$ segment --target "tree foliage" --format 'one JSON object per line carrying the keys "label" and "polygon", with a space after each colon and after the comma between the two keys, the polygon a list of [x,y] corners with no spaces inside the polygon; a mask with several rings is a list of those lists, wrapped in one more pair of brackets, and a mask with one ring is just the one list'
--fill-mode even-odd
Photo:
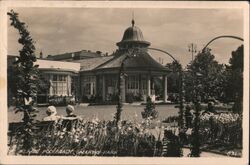
{"label": "tree foliage", "polygon": [[24,124],[21,130],[20,134],[23,138],[24,143],[23,148],[26,151],[30,150],[30,148],[32,141],[32,135],[34,127],[33,128],[34,119],[36,116],[36,110],[33,106],[34,101],[33,100],[36,96],[37,92],[38,72],[38,65],[34,65],[35,60],[36,61],[34,41],[32,39],[25,23],[20,21],[17,13],[12,10],[6,14],[10,16],[11,26],[18,30],[20,37],[17,41],[24,47],[19,51],[19,55],[14,63],[13,73],[15,78],[15,91],[17,103],[16,104],[16,113],[21,112],[24,114],[23,117]]}
{"label": "tree foliage", "polygon": [[223,96],[223,84],[225,80],[225,78],[223,75],[224,69],[225,71],[225,66],[221,64],[220,64],[214,59],[214,55],[212,54],[211,53],[211,49],[209,49],[204,52],[200,52],[196,57],[192,63],[188,66],[187,71],[185,74],[185,76],[184,80],[185,84],[186,100],[191,101],[193,100],[189,96],[194,97],[194,93],[195,91],[199,91],[199,97],[200,95],[202,101],[206,101],[210,98],[221,99]]}
{"label": "tree foliage", "polygon": [[229,61],[229,64],[226,69],[226,84],[224,89],[226,97],[230,100],[228,101],[234,101],[235,103],[233,109],[235,112],[239,112],[242,111],[243,90],[243,61],[244,63],[243,56],[244,48],[242,44],[241,46],[237,48],[237,50],[232,52],[232,56]]}
{"label": "tree foliage", "polygon": [[182,67],[180,63],[176,61],[171,62],[173,63],[167,63],[165,67],[172,73],[168,76],[168,92],[173,93],[179,93],[179,89],[180,77],[180,72],[182,69]]}

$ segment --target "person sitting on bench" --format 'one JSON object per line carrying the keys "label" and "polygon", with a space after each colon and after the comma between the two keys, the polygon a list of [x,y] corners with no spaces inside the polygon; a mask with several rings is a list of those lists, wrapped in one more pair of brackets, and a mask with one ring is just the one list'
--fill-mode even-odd
{"label": "person sitting on bench", "polygon": [[43,121],[56,121],[61,118],[60,116],[56,115],[57,113],[56,108],[53,106],[49,106],[47,109],[46,113],[48,116],[43,118]]}
{"label": "person sitting on bench", "polygon": [[75,109],[74,108],[72,105],[68,105],[66,108],[66,110],[67,116],[65,117],[76,117],[78,116],[73,113]]}

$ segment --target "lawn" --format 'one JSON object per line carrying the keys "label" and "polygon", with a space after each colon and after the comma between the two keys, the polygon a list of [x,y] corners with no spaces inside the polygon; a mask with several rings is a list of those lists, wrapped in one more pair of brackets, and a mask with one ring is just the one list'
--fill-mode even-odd
{"label": "lawn", "polygon": [[[76,114],[84,118],[91,118],[95,116],[96,116],[101,120],[108,120],[112,119],[116,111],[116,105],[106,105],[88,106],[76,105],[75,108],[75,114]],[[141,113],[144,109],[145,105],[124,105],[123,108],[122,114],[121,116],[122,120],[135,120],[140,121],[142,120]],[[176,106],[174,105],[158,105],[157,104],[156,109],[157,111],[158,109],[159,115],[158,119],[161,120],[166,118],[170,116],[177,116],[178,114],[179,109],[174,107]],[[9,123],[13,122],[17,122],[21,121],[22,117],[22,113],[19,113],[15,114],[14,107],[10,107],[8,111],[8,121]],[[46,108],[48,107],[38,107],[39,112],[37,116],[37,120],[42,120],[46,115]],[[66,116],[65,107],[56,107],[57,109],[57,114],[59,115]]]}

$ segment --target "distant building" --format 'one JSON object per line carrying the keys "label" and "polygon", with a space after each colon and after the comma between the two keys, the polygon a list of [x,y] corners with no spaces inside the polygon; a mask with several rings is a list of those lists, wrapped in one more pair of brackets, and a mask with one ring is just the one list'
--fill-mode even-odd
{"label": "distant building", "polygon": [[[104,54],[100,51],[94,52],[84,50],[76,52],[62,54],[50,56],[44,59],[38,59],[37,63],[42,74],[50,85],[49,89],[46,92],[38,94],[38,102],[47,102],[50,96],[73,96],[80,101],[85,101],[89,99],[93,99],[104,102],[114,100],[117,98],[118,86],[118,74],[122,62],[127,55],[129,48],[147,48],[151,42],[145,41],[141,30],[135,24],[134,20],[132,20],[132,26],[127,28],[124,33],[121,41],[117,43],[118,49],[111,55]],[[163,100],[167,102],[167,76],[170,72],[163,65],[154,60],[146,49],[145,50],[136,52],[135,56],[124,61],[124,69],[125,77],[121,79],[121,98],[123,102],[125,102],[132,97],[138,99],[146,100],[146,96],[150,96],[154,101],[155,97],[154,78],[162,80],[162,84],[163,90],[162,89]],[[11,58],[8,58],[8,63],[11,67]],[[40,57],[44,57],[41,54]]]}
{"label": "distant building", "polygon": [[100,51],[92,52],[89,50],[82,50],[80,51],[74,52],[61,54],[55,55],[49,55],[48,54],[47,59],[55,61],[71,61],[85,59],[91,58],[95,58],[105,56],[107,56],[107,53],[104,54]]}

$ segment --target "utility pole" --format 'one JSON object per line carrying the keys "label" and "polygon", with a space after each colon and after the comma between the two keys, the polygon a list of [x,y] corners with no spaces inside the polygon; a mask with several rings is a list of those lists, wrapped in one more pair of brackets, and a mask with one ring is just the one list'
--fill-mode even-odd
{"label": "utility pole", "polygon": [[192,56],[192,62],[193,60],[193,56],[195,52],[196,54],[197,50],[197,45],[193,43],[192,43],[188,45],[188,51],[191,52]]}

